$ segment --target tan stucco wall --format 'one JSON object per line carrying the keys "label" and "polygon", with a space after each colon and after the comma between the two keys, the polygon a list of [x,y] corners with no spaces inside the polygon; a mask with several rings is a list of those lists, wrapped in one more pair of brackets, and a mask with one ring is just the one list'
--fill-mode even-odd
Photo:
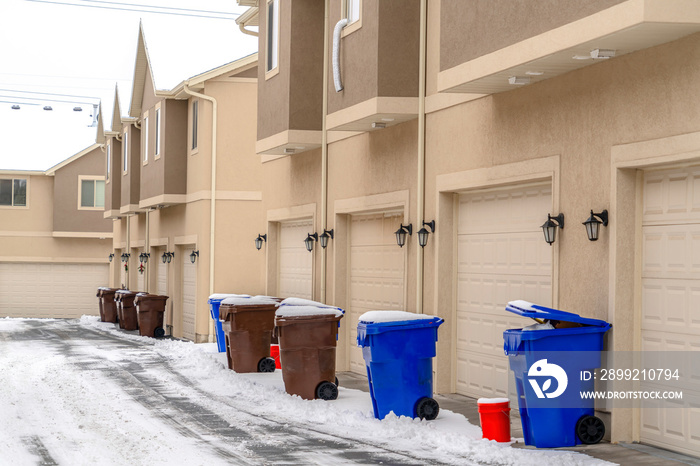
{"label": "tan stucco wall", "polygon": [[567,24],[623,2],[626,0],[590,0],[583,2],[575,0],[442,0],[440,9],[441,19],[441,29],[440,68],[444,70],[547,31]]}
{"label": "tan stucco wall", "polygon": [[54,178],[54,186],[53,227],[54,231],[77,232],[112,232],[111,221],[104,219],[104,210],[79,210],[79,175],[85,175],[104,176],[105,155],[98,146],[89,153],[84,155],[56,171]]}
{"label": "tan stucco wall", "polygon": [[[114,210],[119,211],[121,204],[121,185],[122,181],[121,170],[121,143],[115,138],[108,138],[104,149],[107,150],[107,145],[111,146],[111,162],[110,175],[105,184],[105,211]],[[106,166],[106,153],[105,155],[105,168]],[[115,152],[117,155],[115,158]]]}
{"label": "tan stucco wall", "polygon": [[187,139],[188,123],[187,116],[188,112],[187,101],[165,100],[163,104],[163,155],[165,175],[164,185],[166,194],[184,194],[186,189],[187,171]]}

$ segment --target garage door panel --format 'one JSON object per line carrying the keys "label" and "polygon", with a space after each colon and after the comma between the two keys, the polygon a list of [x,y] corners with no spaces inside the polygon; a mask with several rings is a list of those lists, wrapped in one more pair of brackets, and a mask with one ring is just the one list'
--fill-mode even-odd
{"label": "garage door panel", "polygon": [[182,330],[183,338],[195,341],[196,335],[196,328],[195,324],[196,318],[196,294],[197,278],[196,274],[197,268],[196,264],[192,263],[188,255],[183,254],[184,258],[182,263],[183,269],[182,296]]}
{"label": "garage door panel", "polygon": [[700,167],[682,169],[669,169],[645,173],[643,204],[644,221],[648,223],[678,223],[686,221],[700,222]]}
{"label": "garage door panel", "polygon": [[0,263],[0,316],[50,318],[77,318],[84,314],[91,315],[98,315],[98,305],[95,294],[98,287],[107,285],[109,280],[109,266],[105,264],[20,263]]}
{"label": "garage door panel", "polygon": [[284,222],[280,224],[279,274],[279,280],[278,293],[280,297],[296,297],[308,299],[312,299],[312,262],[313,254],[306,250],[304,240],[312,230],[312,222],[309,218],[301,221]]}
{"label": "garage door panel", "polygon": [[649,443],[683,453],[694,455],[700,450],[700,396],[696,394],[688,395],[685,391],[683,400],[675,400],[651,401],[647,404],[652,407],[641,409],[641,435],[644,440]]}
{"label": "garage door panel", "polygon": [[642,284],[642,329],[657,332],[678,332],[700,336],[700,282],[693,280],[643,279]]}
{"label": "garage door panel", "polygon": [[551,186],[543,185],[522,186],[481,193],[469,193],[460,196],[457,246],[458,250],[457,291],[457,335],[456,348],[457,370],[457,392],[471,396],[508,396],[508,361],[503,352],[503,330],[529,325],[529,321],[512,316],[505,311],[506,302],[516,299],[523,299],[545,305],[551,305],[551,288],[552,250],[543,240],[540,226],[544,215],[551,210]]}
{"label": "garage door panel", "polygon": [[373,245],[354,247],[351,248],[351,256],[354,260],[351,263],[351,275],[354,277],[363,277],[367,278],[380,277],[393,277],[399,279],[403,279],[404,271],[400,265],[403,261],[404,251],[394,244],[392,245]]}
{"label": "garage door panel", "polygon": [[681,224],[672,226],[660,226],[652,225],[643,227],[643,248],[644,252],[643,273],[645,277],[658,277],[688,279],[689,278],[700,279],[700,225]]}

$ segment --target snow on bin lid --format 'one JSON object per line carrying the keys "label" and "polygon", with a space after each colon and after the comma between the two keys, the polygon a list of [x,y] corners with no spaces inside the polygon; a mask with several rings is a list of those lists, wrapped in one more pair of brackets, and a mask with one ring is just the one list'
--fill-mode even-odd
{"label": "snow on bin lid", "polygon": [[220,293],[217,293],[210,295],[208,299],[211,300],[223,300],[229,298],[249,298],[250,296],[251,295],[243,294],[232,294]]}
{"label": "snow on bin lid", "polygon": [[480,398],[477,400],[477,404],[494,404],[505,403],[509,402],[509,398]]}
{"label": "snow on bin lid", "polygon": [[221,303],[221,305],[265,305],[274,304],[278,303],[274,300],[269,298],[253,297],[232,297],[224,299]]}
{"label": "snow on bin lid", "polygon": [[401,322],[408,321],[423,320],[436,319],[437,317],[431,315],[419,314],[404,311],[392,310],[378,310],[367,312],[361,315],[359,319],[360,322],[369,323]]}
{"label": "snow on bin lid", "polygon": [[329,305],[323,303],[301,298],[291,297],[285,299],[278,304],[279,307],[284,306],[307,306],[328,308],[342,310],[341,308],[335,306]]}
{"label": "snow on bin lid", "polygon": [[304,316],[327,315],[333,315],[336,317],[342,316],[344,313],[341,309],[329,307],[309,306],[297,306],[288,305],[284,306],[280,306],[277,310],[275,314],[278,317],[299,317]]}
{"label": "snow on bin lid", "polygon": [[115,292],[117,293],[131,293],[131,291],[127,289],[120,289]]}
{"label": "snow on bin lid", "polygon": [[507,311],[526,317],[561,321],[579,323],[589,326],[605,327],[610,325],[602,320],[585,318],[573,313],[549,308],[526,301],[522,300],[516,300],[508,303],[506,307]]}

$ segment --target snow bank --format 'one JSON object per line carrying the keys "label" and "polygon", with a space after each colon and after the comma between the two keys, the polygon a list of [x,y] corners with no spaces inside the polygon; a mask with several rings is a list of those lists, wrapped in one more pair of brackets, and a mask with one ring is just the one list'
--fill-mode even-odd
{"label": "snow bank", "polygon": [[343,311],[336,308],[309,306],[294,306],[286,305],[278,308],[275,314],[278,317],[295,317],[321,315],[333,315],[338,317],[343,315]]}
{"label": "snow bank", "polygon": [[236,297],[241,298],[249,298],[250,296],[251,295],[243,294],[230,294],[220,293],[216,293],[211,295],[210,295],[208,299],[211,300],[223,300],[228,298],[232,298]]}
{"label": "snow bank", "polygon": [[402,322],[404,321],[419,320],[427,320],[436,318],[436,316],[422,314],[418,314],[404,311],[390,310],[379,310],[375,311],[370,311],[365,313],[360,316],[359,321],[366,323]]}
{"label": "snow bank", "polygon": [[267,298],[257,297],[232,297],[224,299],[221,303],[223,305],[265,305],[269,304],[273,305],[277,303],[275,300]]}

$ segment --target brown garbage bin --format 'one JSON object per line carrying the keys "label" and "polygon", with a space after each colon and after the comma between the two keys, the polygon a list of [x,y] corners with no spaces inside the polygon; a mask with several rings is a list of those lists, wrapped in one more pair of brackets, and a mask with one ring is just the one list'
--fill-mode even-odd
{"label": "brown garbage bin", "polygon": [[134,303],[136,307],[139,332],[141,336],[155,337],[158,338],[165,336],[165,330],[163,325],[166,302],[169,297],[168,296],[143,293],[138,293],[135,298]]}
{"label": "brown garbage bin", "polygon": [[222,322],[222,328],[226,337],[227,356],[229,368],[239,373],[254,372],[275,372],[275,360],[270,357],[270,347],[277,301],[269,298],[254,297],[252,298],[228,298],[222,301],[219,309],[219,318]]}
{"label": "brown garbage bin", "polygon": [[137,292],[126,290],[119,290],[116,292],[117,300],[117,306],[120,328],[127,330],[138,330],[138,324],[136,308],[134,305],[134,300],[136,296]]}
{"label": "brown garbage bin", "polygon": [[282,374],[286,392],[310,400],[318,398],[326,400],[334,400],[338,397],[337,381],[335,374],[336,351],[339,322],[343,315],[343,311],[337,308],[322,308],[310,306],[282,306],[276,311],[275,324],[275,332],[279,337]]}
{"label": "brown garbage bin", "polygon": [[117,310],[115,300],[115,293],[118,289],[116,288],[102,287],[98,289],[97,295],[99,299],[99,303],[100,317],[102,322],[107,322],[116,323],[118,318],[117,315]]}

